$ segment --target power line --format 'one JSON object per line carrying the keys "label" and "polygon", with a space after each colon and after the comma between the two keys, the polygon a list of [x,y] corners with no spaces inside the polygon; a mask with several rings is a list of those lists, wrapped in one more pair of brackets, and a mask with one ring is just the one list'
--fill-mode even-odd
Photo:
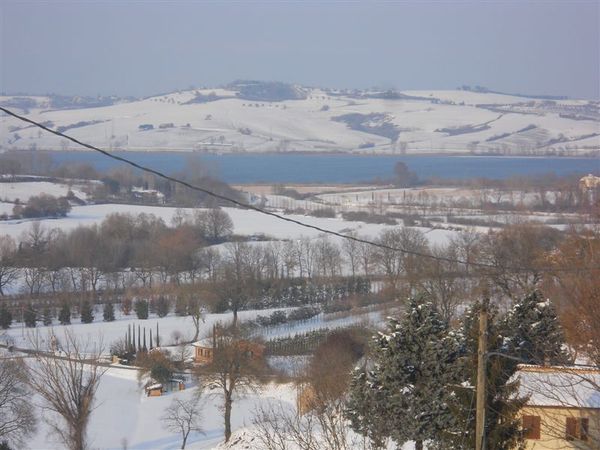
{"label": "power line", "polygon": [[[390,246],[354,236],[341,233],[314,225],[298,220],[248,204],[190,183],[137,163],[126,158],[116,155],[92,145],[83,142],[63,133],[52,129],[40,123],[0,106],[0,110],[6,114],[55,135],[66,139],[78,145],[100,153],[110,158],[121,162],[140,170],[154,175],[169,181],[243,208],[255,211],[289,223],[293,223],[302,227],[315,230],[319,232],[379,248],[425,258],[452,263],[467,265],[497,270],[496,266],[488,263],[465,261],[460,259],[434,255],[413,250]],[[504,269],[513,272],[527,272],[531,271],[544,272],[578,271],[573,269],[548,268],[542,269],[515,267],[505,267]],[[585,270],[595,270],[589,268]]]}

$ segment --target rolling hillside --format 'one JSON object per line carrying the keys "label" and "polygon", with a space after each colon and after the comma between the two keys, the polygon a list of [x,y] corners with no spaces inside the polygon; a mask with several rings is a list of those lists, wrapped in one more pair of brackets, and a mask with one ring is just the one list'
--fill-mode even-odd
{"label": "rolling hillside", "polygon": [[[35,96],[0,96],[0,103],[77,138],[104,148],[126,150],[168,150],[230,152],[334,151],[364,153],[452,153],[532,155],[545,154],[597,154],[600,150],[600,101],[536,98],[466,90],[442,91],[339,91],[264,82],[235,82],[224,88],[181,91],[142,99],[99,98],[91,99]],[[14,119],[1,116],[0,121],[0,149],[34,149],[71,150],[75,147],[57,137],[45,134]]]}

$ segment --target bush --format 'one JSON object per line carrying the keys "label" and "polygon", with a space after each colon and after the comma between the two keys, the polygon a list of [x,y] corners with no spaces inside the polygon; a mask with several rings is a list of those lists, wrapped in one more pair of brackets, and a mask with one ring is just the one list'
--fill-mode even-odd
{"label": "bush", "polygon": [[103,313],[103,320],[106,322],[110,322],[115,320],[113,303],[109,302],[104,304]]}
{"label": "bush", "polygon": [[379,224],[397,225],[397,221],[391,217],[386,215],[374,214],[370,214],[365,211],[351,211],[342,213],[342,217],[346,220],[351,221],[362,221],[360,222]]}
{"label": "bush", "polygon": [[61,325],[66,325],[71,323],[71,309],[69,303],[64,302],[60,310],[58,318]]}
{"label": "bush", "polygon": [[11,312],[7,309],[5,305],[0,305],[0,328],[4,329],[8,329],[12,323],[12,316]]}
{"label": "bush", "polygon": [[149,306],[147,301],[142,299],[135,301],[134,308],[135,312],[139,320],[140,319],[148,319],[149,313]]}
{"label": "bush", "polygon": [[94,319],[93,310],[93,309],[89,301],[85,300],[82,304],[81,311],[81,322],[84,323],[92,323]]}
{"label": "bush", "polygon": [[321,208],[323,209],[318,209],[310,212],[309,215],[320,218],[333,218],[337,217],[335,211],[331,208]]}
{"label": "bush", "polygon": [[42,322],[44,326],[48,326],[52,324],[53,319],[53,315],[52,310],[50,307],[47,306],[43,309],[42,314]]}
{"label": "bush", "polygon": [[175,314],[178,316],[186,316],[187,314],[187,303],[185,297],[181,296],[177,296],[175,303]]}
{"label": "bush", "polygon": [[307,320],[316,316],[320,313],[319,308],[310,306],[304,306],[297,309],[290,311],[288,315],[288,321],[296,321]]}
{"label": "bush", "polygon": [[31,196],[25,206],[16,205],[13,209],[13,215],[25,218],[50,217],[65,217],[71,208],[69,201],[64,197],[59,198],[46,194],[41,194],[38,196]]}
{"label": "bush", "polygon": [[159,317],[164,317],[169,313],[170,307],[169,301],[166,297],[161,295],[157,300],[156,303],[156,312]]}
{"label": "bush", "polygon": [[29,327],[35,327],[36,325],[37,315],[35,310],[31,304],[29,304],[26,308],[23,315],[23,320],[26,326]]}
{"label": "bush", "polygon": [[136,365],[143,368],[143,372],[148,373],[152,379],[159,383],[167,384],[172,377],[173,376],[174,366],[167,353],[156,350],[148,352],[141,352],[136,359]]}
{"label": "bush", "polygon": [[287,317],[285,311],[275,311],[271,314],[270,319],[271,325],[277,325],[282,324],[287,322]]}
{"label": "bush", "polygon": [[333,302],[328,304],[324,305],[323,310],[326,313],[333,313],[338,312],[347,311],[351,310],[352,306],[349,303],[345,302]]}

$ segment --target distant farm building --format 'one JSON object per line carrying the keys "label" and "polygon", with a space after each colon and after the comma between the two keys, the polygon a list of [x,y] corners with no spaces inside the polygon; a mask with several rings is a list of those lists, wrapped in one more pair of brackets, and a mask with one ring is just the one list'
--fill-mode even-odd
{"label": "distant farm building", "polygon": [[597,177],[591,174],[588,175],[583,177],[582,177],[579,182],[579,186],[582,191],[585,191],[592,190],[600,188],[600,177]]}
{"label": "distant farm building", "polygon": [[[194,348],[194,362],[200,364],[209,364],[213,362],[215,353],[219,351],[216,338],[206,338],[192,344]],[[262,359],[265,351],[265,346],[259,343],[246,340],[241,340],[236,343],[243,352],[249,357],[255,359]]]}
{"label": "distant farm building", "polygon": [[593,368],[565,367],[520,366],[518,374],[520,378],[520,394],[529,396],[529,400],[520,412],[527,450],[590,449],[600,449],[600,370]]}

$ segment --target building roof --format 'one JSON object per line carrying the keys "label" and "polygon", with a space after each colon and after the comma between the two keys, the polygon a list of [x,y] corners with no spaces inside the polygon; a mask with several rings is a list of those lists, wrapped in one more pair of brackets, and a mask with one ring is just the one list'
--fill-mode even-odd
{"label": "building roof", "polygon": [[206,338],[202,339],[191,344],[195,347],[212,348],[213,346],[213,338]]}
{"label": "building roof", "polygon": [[586,368],[570,366],[543,366],[521,365],[517,374],[520,380],[519,396],[529,396],[528,406],[562,407],[575,408],[589,408],[600,409],[600,368]]}

